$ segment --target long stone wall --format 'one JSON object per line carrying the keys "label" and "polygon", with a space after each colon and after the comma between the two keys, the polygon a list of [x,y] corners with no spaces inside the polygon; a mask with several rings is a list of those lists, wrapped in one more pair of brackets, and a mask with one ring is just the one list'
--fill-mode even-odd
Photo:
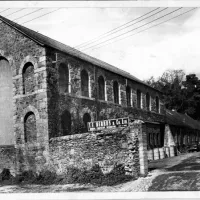
{"label": "long stone wall", "polygon": [[5,146],[0,146],[0,174],[4,168],[9,169],[12,175],[15,175],[16,170],[15,166],[16,168],[16,151],[14,145],[9,145]]}
{"label": "long stone wall", "polygon": [[[48,118],[49,137],[59,137],[64,135],[62,132],[61,117],[64,111],[68,111],[71,116],[71,132],[68,134],[85,133],[80,129],[84,127],[83,120],[83,115],[87,112],[90,116],[92,121],[109,119],[122,117],[128,117],[132,119],[139,119],[144,121],[165,123],[165,111],[163,108],[163,104],[160,100],[160,112],[156,112],[156,102],[155,100],[156,96],[161,96],[159,92],[142,84],[129,80],[124,77],[101,68],[69,55],[57,51],[53,49],[47,48],[46,53],[47,86],[48,90],[47,92]],[[69,70],[69,83],[68,92],[61,92],[59,89],[59,65],[64,63]],[[90,95],[86,97],[81,95],[81,72],[83,69],[88,71],[89,77],[89,87]],[[105,80],[105,88],[106,94],[104,100],[100,100],[98,97],[98,76],[103,76]],[[119,104],[114,103],[113,94],[113,81],[117,80],[119,85],[120,91]],[[127,106],[126,91],[126,84],[131,88],[131,106]],[[138,88],[141,92],[142,108],[137,108],[137,97],[136,92]],[[151,98],[150,103],[150,110],[148,111],[146,107],[146,93],[149,93]],[[57,62],[51,62],[56,60],[55,56],[57,52]]]}
{"label": "long stone wall", "polygon": [[135,124],[130,127],[114,129],[96,133],[88,133],[66,136],[55,138],[51,138],[49,146],[49,152],[51,167],[59,174],[65,173],[70,167],[89,170],[92,166],[96,165],[100,166],[103,173],[107,173],[111,172],[114,167],[122,164],[127,174],[137,177],[140,175],[146,175],[148,167],[146,149],[146,134],[144,125],[140,124]]}

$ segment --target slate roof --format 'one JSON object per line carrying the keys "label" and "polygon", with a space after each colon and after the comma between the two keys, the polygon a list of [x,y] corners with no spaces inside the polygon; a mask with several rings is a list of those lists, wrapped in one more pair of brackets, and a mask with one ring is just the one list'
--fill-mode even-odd
{"label": "slate roof", "polygon": [[200,122],[199,122],[196,120],[195,120],[189,116],[188,115],[179,113],[175,111],[167,110],[166,111],[166,120],[167,124],[177,126],[185,127],[193,129],[200,130]]}
{"label": "slate roof", "polygon": [[4,22],[6,24],[18,31],[27,37],[31,39],[37,43],[43,46],[45,46],[53,48],[65,53],[66,53],[72,56],[77,57],[88,62],[105,69],[135,81],[151,88],[159,92],[162,92],[150,86],[144,82],[127,72],[111,65],[105,62],[88,55],[84,53],[69,46],[57,41],[42,34],[23,26],[16,23],[0,15],[0,20]]}

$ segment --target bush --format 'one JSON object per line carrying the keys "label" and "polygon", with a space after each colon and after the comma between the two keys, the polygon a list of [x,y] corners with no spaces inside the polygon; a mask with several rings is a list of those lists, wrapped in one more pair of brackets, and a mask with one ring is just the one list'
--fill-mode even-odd
{"label": "bush", "polygon": [[6,185],[8,185],[13,184],[14,180],[14,178],[10,172],[10,170],[5,168],[4,168],[1,173],[0,176],[0,180],[1,184]]}
{"label": "bush", "polygon": [[11,177],[12,176],[9,169],[4,168],[1,173],[1,179],[2,181],[7,180],[9,180]]}
{"label": "bush", "polygon": [[15,178],[15,182],[18,183],[23,183],[21,182],[26,183],[34,183],[36,180],[37,175],[32,171],[30,170],[29,170],[22,172],[23,173],[17,175]]}
{"label": "bush", "polygon": [[121,183],[133,179],[133,177],[131,176],[125,175],[125,170],[123,165],[122,164],[118,165],[116,165],[110,173],[104,175],[99,165],[95,164],[90,170],[81,170],[77,168],[71,167],[67,169],[67,173],[64,175],[58,175],[54,172],[48,171],[43,171],[39,173],[39,175],[30,170],[29,171],[25,171],[20,174],[19,174],[13,179],[12,175],[11,175],[9,170],[3,170],[1,174],[1,177],[5,177],[1,180],[10,180],[8,184],[13,183],[17,184],[18,183],[29,184],[33,183],[38,184],[71,184],[75,183],[88,184],[88,183],[96,185],[105,185],[109,186]]}
{"label": "bush", "polygon": [[114,185],[128,181],[129,181],[134,178],[133,177],[129,175],[126,175],[125,173],[125,169],[123,165],[124,164],[117,164],[119,165],[115,165],[113,169],[110,173],[106,174],[105,178],[103,180],[102,185],[105,185],[110,186]]}
{"label": "bush", "polygon": [[69,183],[73,183],[80,182],[78,180],[81,176],[82,173],[81,170],[80,170],[76,168],[71,167],[67,169],[67,173],[65,178],[65,182]]}
{"label": "bush", "polygon": [[90,170],[86,170],[82,171],[76,168],[70,168],[68,169],[68,173],[66,174],[68,183],[76,183],[89,184],[87,183],[98,185],[109,185],[109,186],[121,183],[133,179],[133,177],[131,176],[125,175],[125,170],[123,165],[121,163],[120,165],[116,165],[113,170],[109,173],[105,175],[103,174],[101,169],[99,165],[94,165]]}
{"label": "bush", "polygon": [[52,172],[48,170],[46,171],[44,171],[40,172],[40,173],[37,177],[37,183],[48,184],[53,184],[57,182],[58,180],[57,181],[57,176],[55,172]]}

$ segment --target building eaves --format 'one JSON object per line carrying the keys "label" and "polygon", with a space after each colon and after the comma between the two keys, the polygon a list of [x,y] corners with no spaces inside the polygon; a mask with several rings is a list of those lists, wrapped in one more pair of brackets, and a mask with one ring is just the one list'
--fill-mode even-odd
{"label": "building eaves", "polygon": [[200,126],[198,121],[195,120],[189,116],[181,113],[175,112],[177,111],[166,110],[166,122],[170,125],[178,126],[183,127],[192,128],[190,129],[200,130]]}

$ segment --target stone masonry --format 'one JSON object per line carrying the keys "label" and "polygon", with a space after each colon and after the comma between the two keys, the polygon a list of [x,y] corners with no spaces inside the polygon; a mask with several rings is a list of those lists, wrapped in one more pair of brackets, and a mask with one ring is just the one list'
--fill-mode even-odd
{"label": "stone masonry", "polygon": [[[13,112],[13,117],[10,121],[13,125],[14,130],[7,133],[3,132],[1,138],[5,138],[0,145],[5,144],[9,140],[9,145],[13,145],[16,160],[15,168],[17,173],[27,170],[32,170],[38,172],[48,169],[54,170],[58,173],[65,171],[66,167],[70,166],[88,168],[97,162],[105,172],[112,170],[113,165],[123,163],[128,173],[132,173],[135,177],[139,174],[145,175],[147,171],[146,146],[146,125],[134,125],[123,130],[118,129],[111,133],[106,131],[102,133],[88,133],[84,118],[91,121],[125,117],[129,117],[130,121],[141,120],[144,122],[161,124],[165,123],[165,109],[161,99],[162,94],[158,91],[146,85],[137,79],[130,79],[122,75],[122,71],[113,67],[114,71],[102,67],[102,62],[95,64],[84,59],[79,55],[72,55],[59,48],[60,43],[50,39],[48,44],[41,40],[36,38],[44,37],[37,33],[20,26],[5,19],[0,16],[0,61],[5,60],[10,68],[12,73],[9,77],[13,87],[7,92],[12,92],[12,108],[8,108],[10,112]],[[105,81],[105,97],[101,101],[99,97],[98,79],[101,75]],[[85,96],[81,90],[83,85],[81,75],[84,69],[89,78],[85,85],[87,86]],[[118,82],[118,93],[119,103],[114,103],[114,82]],[[66,66],[67,76],[61,76],[59,68],[61,64]],[[130,105],[127,105],[127,99],[126,88],[128,85],[131,89],[130,98]],[[147,92],[150,96],[150,109],[148,110],[146,104],[146,96]],[[137,91],[140,91],[141,106],[137,108]],[[61,90],[59,86],[66,87],[60,81],[62,77],[66,77],[65,83],[68,87]],[[5,95],[5,99],[10,97],[5,93],[1,91],[0,96]],[[159,109],[156,105],[156,98],[159,98]],[[0,88],[3,84],[4,79],[0,79]],[[63,131],[63,120],[66,125],[64,127],[67,130]],[[65,119],[61,119],[63,115],[68,117]],[[64,137],[63,133],[69,134]]]}
{"label": "stone masonry", "polygon": [[115,166],[122,164],[124,166],[126,173],[135,177],[142,175],[146,175],[148,171],[148,167],[146,151],[146,142],[145,125],[141,124],[132,124],[130,127],[114,129],[95,133],[89,133],[79,134],[50,139],[49,149],[50,155],[50,170],[53,170],[61,174],[67,171],[71,167],[81,169],[90,169],[95,165],[99,165],[101,169],[104,174],[111,172]]}

